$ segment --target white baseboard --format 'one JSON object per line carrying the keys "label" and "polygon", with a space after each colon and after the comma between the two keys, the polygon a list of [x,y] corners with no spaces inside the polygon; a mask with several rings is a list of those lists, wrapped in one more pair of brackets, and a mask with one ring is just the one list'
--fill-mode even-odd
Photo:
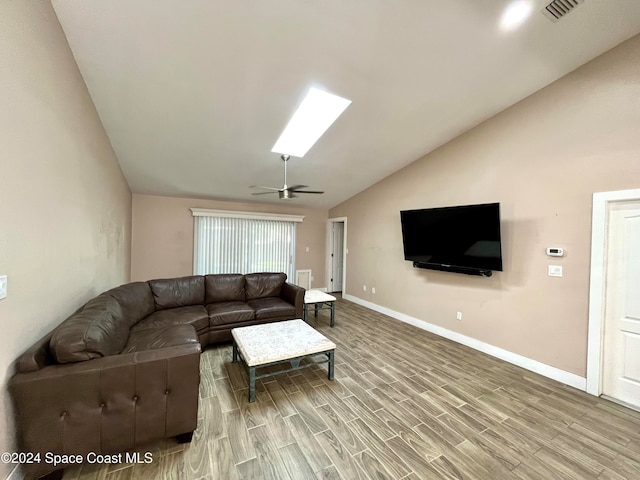
{"label": "white baseboard", "polygon": [[348,294],[344,294],[342,298],[381,313],[453,341],[477,350],[510,363],[580,390],[586,391],[586,378],[557,368],[500,348],[481,341],[407,315]]}

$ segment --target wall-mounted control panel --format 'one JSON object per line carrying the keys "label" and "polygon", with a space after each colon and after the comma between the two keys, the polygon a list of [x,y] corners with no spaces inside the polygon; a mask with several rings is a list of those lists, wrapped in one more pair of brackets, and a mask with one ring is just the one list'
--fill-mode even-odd
{"label": "wall-mounted control panel", "polygon": [[0,278],[0,299],[6,298],[7,294],[7,275],[1,275]]}
{"label": "wall-mounted control panel", "polygon": [[564,249],[559,247],[548,247],[546,250],[547,257],[548,256],[560,257],[564,256]]}

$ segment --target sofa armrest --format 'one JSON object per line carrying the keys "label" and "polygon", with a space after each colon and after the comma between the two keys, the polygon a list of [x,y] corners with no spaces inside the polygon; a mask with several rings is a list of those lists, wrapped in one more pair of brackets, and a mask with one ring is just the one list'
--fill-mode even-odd
{"label": "sofa armrest", "polygon": [[36,371],[49,365],[55,364],[56,363],[51,354],[49,348],[49,343],[54,331],[52,331],[40,339],[19,356],[15,363],[15,369],[17,373],[29,372]]}
{"label": "sofa armrest", "polygon": [[[45,454],[51,452],[58,454],[117,453],[137,447],[149,441],[191,432],[197,427],[200,344],[188,344],[140,352],[106,357],[70,364],[46,366],[37,371],[17,374],[9,381],[9,388],[14,404],[19,447],[21,451]],[[51,470],[51,465],[26,465],[32,474],[41,474]]]}
{"label": "sofa armrest", "polygon": [[281,292],[281,298],[291,304],[295,306],[295,318],[303,318],[303,314],[305,289],[299,286],[289,283],[284,283]]}

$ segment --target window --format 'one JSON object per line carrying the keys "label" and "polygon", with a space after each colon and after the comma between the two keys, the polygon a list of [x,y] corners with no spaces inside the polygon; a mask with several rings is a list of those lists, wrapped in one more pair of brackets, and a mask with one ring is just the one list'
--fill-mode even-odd
{"label": "window", "polygon": [[222,211],[199,209],[191,209],[194,216],[194,274],[198,275],[223,273],[285,272],[291,282],[295,280],[295,263],[296,223],[302,221],[303,217],[292,215],[280,215]]}

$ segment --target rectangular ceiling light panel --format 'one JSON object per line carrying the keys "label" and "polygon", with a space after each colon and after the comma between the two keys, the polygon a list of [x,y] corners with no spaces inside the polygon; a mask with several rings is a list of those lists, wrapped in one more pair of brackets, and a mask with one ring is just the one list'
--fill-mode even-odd
{"label": "rectangular ceiling light panel", "polygon": [[303,157],[306,153],[351,103],[351,101],[315,88],[311,88],[289,122],[272,149],[273,152],[299,157]]}

